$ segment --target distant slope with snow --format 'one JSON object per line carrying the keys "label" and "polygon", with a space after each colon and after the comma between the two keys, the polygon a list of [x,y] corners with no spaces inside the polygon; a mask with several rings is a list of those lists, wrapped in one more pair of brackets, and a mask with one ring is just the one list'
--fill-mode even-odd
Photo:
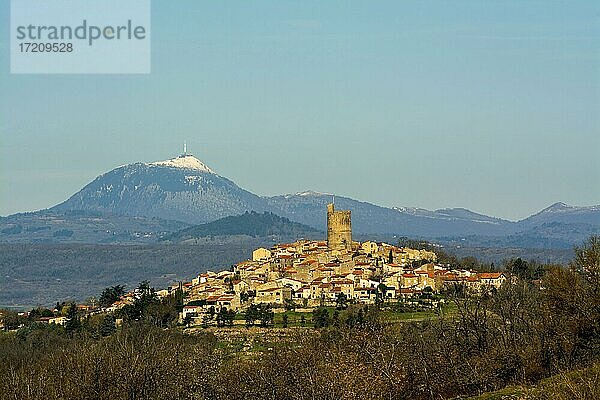
{"label": "distant slope with snow", "polygon": [[[433,237],[451,235],[455,236],[466,235],[502,235],[515,231],[515,223],[462,210],[455,211],[450,209],[434,211],[418,209],[394,208],[387,208],[341,196],[335,196],[335,204],[337,208],[351,210],[353,231],[362,234],[374,233],[381,234],[395,234],[409,236]],[[322,230],[326,229],[326,205],[332,201],[332,195],[313,192],[298,193],[272,197],[267,199],[271,211],[279,215],[284,216],[293,221],[301,222]]]}
{"label": "distant slope with snow", "polygon": [[174,159],[151,163],[138,163],[122,166],[100,176],[66,201],[52,208],[55,211],[81,210],[132,216],[153,217],[195,224],[209,222],[219,218],[252,210],[261,211],[266,210],[266,203],[264,199],[244,190],[228,179],[216,174],[201,161],[189,154]]}
{"label": "distant slope with snow", "polygon": [[554,204],[539,212],[519,222],[524,227],[528,228],[533,226],[551,223],[580,224],[596,225],[600,226],[600,205],[590,206],[573,206],[560,202]]}

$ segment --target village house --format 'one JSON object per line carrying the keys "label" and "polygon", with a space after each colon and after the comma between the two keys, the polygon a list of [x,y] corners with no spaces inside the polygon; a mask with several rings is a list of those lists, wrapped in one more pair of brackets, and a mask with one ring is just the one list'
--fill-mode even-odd
{"label": "village house", "polygon": [[482,285],[496,288],[500,288],[507,278],[505,274],[500,272],[492,272],[490,273],[483,273],[477,274],[477,278],[481,281]]}
{"label": "village house", "polygon": [[284,305],[286,300],[292,300],[292,289],[288,287],[274,287],[266,289],[257,290],[255,299],[255,303],[267,303],[277,305]]}

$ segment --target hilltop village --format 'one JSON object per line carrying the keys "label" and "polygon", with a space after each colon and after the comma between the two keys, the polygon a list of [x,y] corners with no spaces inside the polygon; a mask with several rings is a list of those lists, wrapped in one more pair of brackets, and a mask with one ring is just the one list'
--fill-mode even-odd
{"label": "hilltop village", "polygon": [[[192,279],[155,292],[158,298],[176,298],[179,292],[183,305],[177,321],[186,321],[186,325],[206,324],[215,314],[226,312],[231,316],[240,311],[246,313],[250,307],[267,307],[274,312],[281,312],[292,309],[309,312],[323,306],[337,306],[341,303],[366,305],[378,303],[408,302],[441,292],[449,286],[458,286],[476,293],[488,288],[499,288],[507,279],[507,274],[500,272],[480,272],[464,269],[456,270],[438,261],[435,252],[419,250],[370,241],[358,242],[352,240],[351,212],[347,210],[336,210],[334,204],[327,204],[327,241],[301,240],[291,243],[274,245],[270,248],[257,248],[252,253],[252,259],[236,263],[230,270],[218,272],[208,271]],[[138,288],[122,295],[108,307],[88,304],[78,304],[75,310],[81,315],[92,315],[100,313],[119,315],[121,310],[134,305],[143,295]],[[65,314],[66,307],[62,311],[57,308],[35,318],[39,322],[60,325],[66,325],[70,318]],[[20,317],[31,317],[28,312],[19,313]],[[0,328],[4,324],[0,314]]]}
{"label": "hilltop village", "polygon": [[[351,212],[346,210],[336,210],[334,204],[328,204],[327,209],[327,241],[299,240],[293,243],[279,244],[269,248],[259,248],[253,251],[251,260],[239,262],[229,271],[203,273],[191,280],[158,292],[159,295],[166,296],[177,290],[183,290],[185,297],[181,319],[190,318],[194,321],[209,312],[213,313],[225,309],[232,311],[244,310],[252,304],[269,304],[275,309],[282,309],[288,305],[308,309],[320,306],[334,305],[342,298],[349,303],[372,304],[378,301],[386,302],[409,298],[427,292],[439,292],[445,285],[460,284],[476,290],[490,286],[499,288],[506,279],[505,273],[479,273],[468,270],[451,270],[437,261],[435,252],[398,247],[388,244],[369,241],[360,243],[352,240]],[[112,306],[117,309],[133,301],[134,295],[130,294]]]}

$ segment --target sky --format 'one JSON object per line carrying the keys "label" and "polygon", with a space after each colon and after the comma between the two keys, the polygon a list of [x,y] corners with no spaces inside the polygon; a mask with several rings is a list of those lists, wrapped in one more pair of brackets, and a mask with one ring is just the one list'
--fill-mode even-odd
{"label": "sky", "polygon": [[460,207],[516,221],[559,201],[575,205],[600,205],[600,1],[285,1],[244,1],[154,0],[152,6],[150,75],[10,75],[9,32],[10,2],[0,1],[0,215],[46,208],[65,200],[98,175],[123,164],[164,160],[180,154],[184,140],[190,151],[217,172],[258,195],[273,195],[311,190],[346,196],[380,205],[428,208]]}

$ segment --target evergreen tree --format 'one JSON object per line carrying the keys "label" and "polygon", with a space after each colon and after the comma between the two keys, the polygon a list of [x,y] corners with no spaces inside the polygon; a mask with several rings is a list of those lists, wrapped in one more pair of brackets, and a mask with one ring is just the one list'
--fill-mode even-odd
{"label": "evergreen tree", "polygon": [[348,300],[346,295],[342,292],[340,292],[336,297],[336,309],[339,310],[343,310],[347,308],[348,306]]}
{"label": "evergreen tree", "polygon": [[103,319],[101,324],[99,328],[99,332],[101,336],[109,336],[115,333],[116,329],[115,318],[113,314],[106,314]]}
{"label": "evergreen tree", "polygon": [[273,324],[274,318],[274,313],[272,310],[270,305],[266,304],[260,304],[259,311],[259,315],[260,323],[262,327],[266,327]]}
{"label": "evergreen tree", "polygon": [[283,328],[287,328],[288,324],[288,316],[285,312],[282,316],[282,324]]}
{"label": "evergreen tree", "polygon": [[119,300],[121,296],[125,294],[125,285],[116,285],[114,286],[105,288],[101,294],[98,302],[100,306],[105,308],[111,306],[115,302]]}
{"label": "evergreen tree", "polygon": [[72,335],[77,332],[81,329],[81,322],[77,310],[77,305],[73,302],[67,306],[68,308],[66,318],[67,316],[67,321],[65,325],[66,332],[70,335]]}
{"label": "evergreen tree", "polygon": [[255,304],[251,304],[246,310],[244,314],[245,322],[245,323],[247,327],[252,326],[255,324],[254,323],[258,318],[258,308]]}
{"label": "evergreen tree", "polygon": [[219,311],[216,317],[217,326],[222,327],[226,325],[233,325],[233,317],[235,316],[235,312],[233,312],[233,314],[229,311],[228,311],[226,307],[222,307]]}
{"label": "evergreen tree", "polygon": [[326,327],[330,325],[329,314],[327,308],[323,307],[319,307],[313,311],[313,318],[314,326],[317,328],[321,328]]}

